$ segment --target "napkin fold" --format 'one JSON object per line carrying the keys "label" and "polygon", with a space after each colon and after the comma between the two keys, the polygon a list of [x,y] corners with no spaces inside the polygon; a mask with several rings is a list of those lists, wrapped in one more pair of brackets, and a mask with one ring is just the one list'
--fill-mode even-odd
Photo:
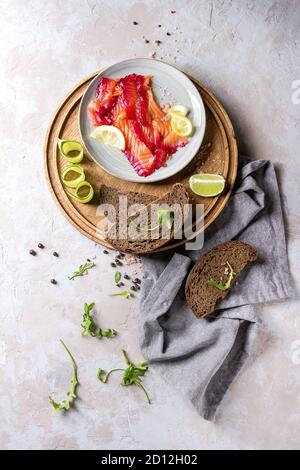
{"label": "napkin fold", "polygon": [[[205,232],[203,249],[195,251],[179,250],[175,253],[159,254],[143,256],[144,280],[141,293],[140,312],[140,346],[145,359],[171,384],[191,401],[201,416],[209,420],[214,419],[217,409],[229,386],[239,373],[255,355],[258,347],[262,324],[255,311],[255,304],[288,298],[291,289],[281,204],[274,166],[270,161],[262,160],[249,162],[245,157],[241,157],[235,192],[221,214]],[[194,315],[186,303],[184,289],[187,275],[195,262],[214,246],[232,239],[237,239],[247,243],[256,248],[259,254],[258,260],[239,275],[238,282],[227,297],[219,303],[213,317],[199,320]]]}

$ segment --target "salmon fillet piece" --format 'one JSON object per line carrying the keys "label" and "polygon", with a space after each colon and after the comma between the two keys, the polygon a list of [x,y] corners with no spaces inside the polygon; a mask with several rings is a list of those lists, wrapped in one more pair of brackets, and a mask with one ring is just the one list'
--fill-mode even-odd
{"label": "salmon fillet piece", "polygon": [[119,79],[101,78],[96,88],[96,98],[88,104],[88,115],[91,122],[94,126],[107,125],[112,125],[120,129],[124,136],[126,145],[124,153],[137,174],[141,176],[147,176],[151,174],[157,169],[167,164],[167,160],[180,148],[187,144],[188,140],[180,137],[173,132],[169,116],[161,108],[154,98],[151,86],[151,76],[131,74]]}

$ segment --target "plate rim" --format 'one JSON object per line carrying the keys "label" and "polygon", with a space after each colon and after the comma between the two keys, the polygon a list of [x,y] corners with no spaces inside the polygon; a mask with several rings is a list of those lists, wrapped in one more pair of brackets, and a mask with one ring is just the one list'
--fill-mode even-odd
{"label": "plate rim", "polygon": [[[98,74],[92,79],[82,96],[80,102],[78,116],[78,125],[80,137],[86,151],[92,160],[98,165],[107,173],[124,181],[143,184],[151,184],[163,181],[174,176],[185,168],[193,159],[199,150],[202,144],[205,135],[206,125],[207,124],[205,106],[201,94],[191,79],[189,75],[185,73],[178,68],[162,60],[139,57],[141,58],[132,58],[117,62],[100,70]],[[132,177],[125,178],[114,172],[109,170],[96,160],[86,145],[86,141],[83,136],[81,128],[81,120],[84,112],[83,109],[83,101],[88,91],[93,85],[108,69],[127,62],[131,62],[134,61],[146,61],[150,63],[157,63],[170,68],[177,72],[187,80],[195,91],[195,93],[199,96],[201,115],[201,124],[202,122],[200,133],[199,143],[195,151],[191,154],[192,156],[179,168],[175,172],[165,176],[159,176],[155,177],[155,172],[148,176],[143,178],[138,175]]]}

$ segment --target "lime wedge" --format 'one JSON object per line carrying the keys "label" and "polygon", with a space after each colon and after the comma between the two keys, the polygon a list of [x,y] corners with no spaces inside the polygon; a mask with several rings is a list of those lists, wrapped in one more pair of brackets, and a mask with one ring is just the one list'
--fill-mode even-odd
{"label": "lime wedge", "polygon": [[190,187],[193,192],[198,195],[205,197],[213,197],[218,195],[222,193],[225,187],[225,180],[223,176],[216,174],[212,174],[205,173],[201,174],[196,174],[190,177],[189,182]]}

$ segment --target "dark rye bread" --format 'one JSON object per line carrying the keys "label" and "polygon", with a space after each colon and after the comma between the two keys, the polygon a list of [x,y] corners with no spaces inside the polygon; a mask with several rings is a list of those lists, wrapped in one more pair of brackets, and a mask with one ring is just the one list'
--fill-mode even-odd
{"label": "dark rye bread", "polygon": [[[178,215],[179,211],[187,215],[184,211],[184,205],[189,203],[189,196],[183,185],[179,184],[174,184],[169,192],[159,198],[142,193],[123,191],[117,191],[102,185],[100,192],[100,203],[112,204],[116,210],[116,225],[112,226],[106,237],[107,241],[116,249],[120,251],[134,253],[149,253],[162,246],[174,237],[174,228],[170,229],[170,238],[163,238],[160,231],[159,238],[154,238],[153,231],[147,231],[146,236],[142,233],[136,238],[132,239],[128,238],[124,239],[119,236],[119,195],[127,196],[128,203],[128,207],[134,203],[143,204],[147,207],[139,213],[141,216],[140,221],[145,222],[145,226],[149,218],[148,228],[151,228],[150,223],[151,203],[157,205],[161,205],[165,204],[169,205],[178,204],[179,208],[174,210],[174,219],[177,220],[175,215]],[[128,217],[127,226],[136,219],[137,213]],[[116,237],[110,236],[114,229],[116,232]]]}
{"label": "dark rye bread", "polygon": [[235,279],[246,266],[249,263],[257,260],[257,251],[249,245],[239,241],[230,241],[217,246],[211,250],[198,261],[191,271],[188,277],[185,290],[187,302],[189,306],[192,310],[196,317],[201,318],[212,313],[215,309],[216,304],[226,296],[230,290],[223,291],[214,286],[207,285],[207,280],[212,279],[225,284],[228,279],[228,274],[227,261],[234,270],[234,275],[231,287],[233,286]]}
{"label": "dark rye bread", "polygon": [[119,201],[119,195],[123,195],[127,196],[128,200],[128,204],[140,203],[149,204],[157,198],[155,196],[143,193],[134,192],[126,191],[120,191],[116,189],[107,186],[103,184],[100,188],[100,204],[112,204],[118,211]]}

